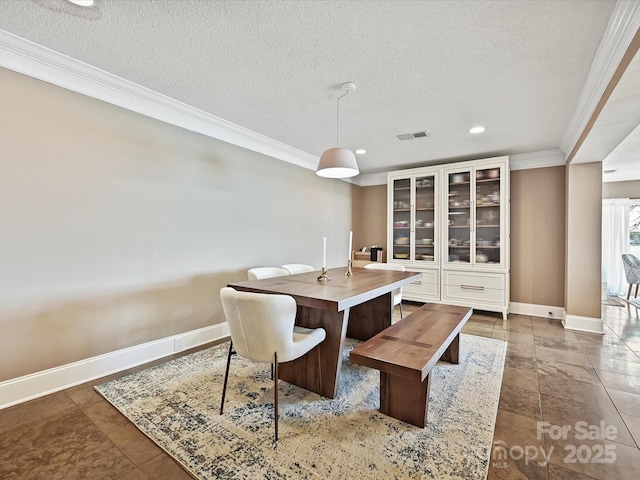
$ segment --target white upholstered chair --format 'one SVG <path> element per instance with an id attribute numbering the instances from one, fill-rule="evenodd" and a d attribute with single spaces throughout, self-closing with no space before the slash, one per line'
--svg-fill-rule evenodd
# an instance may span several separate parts
<path id="1" fill-rule="evenodd" d="M 278 364 L 294 360 L 309 352 L 326 338 L 326 332 L 323 328 L 311 329 L 294 326 L 297 308 L 294 298 L 288 295 L 266 294 L 238 291 L 224 286 L 220 291 L 222 305 L 231 336 L 220 410 L 222 416 L 228 379 L 231 356 L 234 352 L 245 358 L 256 362 L 272 364 L 274 368 L 274 397 L 275 441 L 278 441 Z M 320 357 L 318 352 L 317 359 L 319 365 Z"/>
<path id="2" fill-rule="evenodd" d="M 634 298 L 637 298 L 638 290 L 638 286 L 640 283 L 640 260 L 632 254 L 623 254 L 622 257 L 626 279 L 629 286 L 627 296 L 627 300 L 629 300 L 633 284 L 636 286 Z"/>
<path id="3" fill-rule="evenodd" d="M 280 267 L 286 270 L 291 274 L 295 274 L 308 272 L 312 272 L 316 269 L 313 266 L 305 264 L 285 264 Z"/>
<path id="4" fill-rule="evenodd" d="M 364 268 L 370 269 L 387 270 L 400 271 L 405 272 L 405 266 L 400 264 L 394 263 L 382 263 L 377 262 L 368 264 Z M 394 305 L 400 305 L 400 317 L 403 318 L 402 303 L 402 288 L 394 290 L 393 295 Z"/>
<path id="5" fill-rule="evenodd" d="M 247 270 L 248 280 L 255 280 L 275 277 L 289 275 L 289 273 L 286 269 L 278 267 L 258 267 Z"/>

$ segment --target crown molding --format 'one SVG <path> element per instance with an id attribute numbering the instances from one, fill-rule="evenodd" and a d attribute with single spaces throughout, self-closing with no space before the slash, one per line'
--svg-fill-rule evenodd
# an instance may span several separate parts
<path id="1" fill-rule="evenodd" d="M 88 96 L 167 123 L 308 169 L 315 171 L 319 158 L 235 124 L 144 87 L 0 29 L 0 66 L 69 90 Z"/>
<path id="2" fill-rule="evenodd" d="M 565 165 L 566 155 L 561 150 L 555 149 L 556 150 L 551 150 L 535 152 L 523 154 L 509 155 L 509 164 L 510 170 L 520 170 L 551 167 Z"/>
<path id="3" fill-rule="evenodd" d="M 521 154 L 509 155 L 509 170 L 520 170 L 561 166 L 565 165 L 566 159 L 566 155 L 559 149 L 550 150 Z M 361 187 L 387 184 L 387 176 L 389 172 L 377 172 L 379 173 L 361 175 L 357 177 L 354 183 Z M 436 166 L 432 164 L 428 166 Z"/>
<path id="4" fill-rule="evenodd" d="M 356 177 L 354 183 L 361 187 L 387 184 L 387 178 L 388 172 L 383 172 L 368 174 L 362 174 Z"/>
<path id="5" fill-rule="evenodd" d="M 636 0 L 618 0 L 615 5 L 601 41 L 597 49 L 586 81 L 573 114 L 568 124 L 559 148 L 564 152 L 571 152 L 577 143 L 628 48 L 633 38 L 640 27 L 640 3 Z"/>

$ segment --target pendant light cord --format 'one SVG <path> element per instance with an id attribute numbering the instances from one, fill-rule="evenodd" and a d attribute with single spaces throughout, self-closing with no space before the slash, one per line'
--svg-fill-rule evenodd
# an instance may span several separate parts
<path id="1" fill-rule="evenodd" d="M 347 95 L 350 91 L 349 89 L 345 89 L 344 93 L 337 98 L 336 120 L 336 147 L 339 147 L 339 103 L 341 99 Z"/>

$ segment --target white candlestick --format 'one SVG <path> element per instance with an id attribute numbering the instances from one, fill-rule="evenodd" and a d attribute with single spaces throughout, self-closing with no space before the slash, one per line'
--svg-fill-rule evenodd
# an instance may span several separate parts
<path id="1" fill-rule="evenodd" d="M 354 232 L 350 231 L 349 240 L 349 246 L 348 255 L 348 259 L 351 259 L 352 251 L 352 241 L 353 233 Z"/>
<path id="2" fill-rule="evenodd" d="M 323 259 L 322 268 L 325 269 L 326 269 L 326 237 L 327 236 L 323 237 Z"/>

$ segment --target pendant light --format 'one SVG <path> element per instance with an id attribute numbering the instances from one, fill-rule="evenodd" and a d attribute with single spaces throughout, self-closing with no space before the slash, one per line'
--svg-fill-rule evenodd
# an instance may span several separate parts
<path id="1" fill-rule="evenodd" d="M 353 151 L 337 146 L 322 153 L 317 169 L 316 174 L 322 177 L 331 178 L 348 178 L 360 174 L 355 156 Z M 355 90 L 357 84 L 349 82 L 342 85 L 344 93 L 337 98 L 336 123 L 336 145 L 339 145 L 338 139 L 339 125 L 339 101 L 350 92 Z"/>

